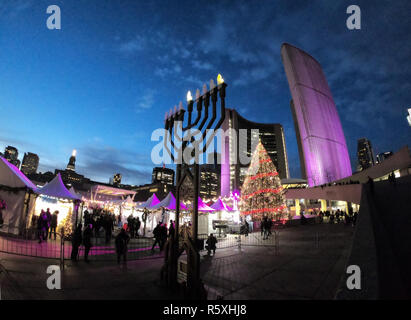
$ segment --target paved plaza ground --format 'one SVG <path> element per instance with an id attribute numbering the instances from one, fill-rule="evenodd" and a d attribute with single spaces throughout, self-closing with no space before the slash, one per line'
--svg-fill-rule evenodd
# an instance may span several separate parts
<path id="1" fill-rule="evenodd" d="M 218 295 L 226 299 L 333 299 L 344 273 L 345 264 L 350 248 L 354 228 L 340 224 L 318 224 L 280 229 L 278 234 L 279 246 L 277 253 L 272 240 L 265 240 L 266 246 L 261 245 L 264 241 L 259 233 L 252 234 L 246 239 L 242 235 L 241 250 L 236 246 L 218 250 L 214 257 L 202 257 L 201 274 L 209 294 L 208 299 L 216 299 Z M 0 262 L 6 271 L 2 281 L 2 299 L 182 299 L 177 295 L 173 294 L 161 286 L 159 276 L 163 260 L 158 254 L 144 259 L 129 261 L 126 266 L 108 260 L 94 261 L 88 264 L 83 261 L 76 263 L 68 261 L 62 275 L 62 290 L 50 290 L 46 289 L 47 267 L 51 264 L 58 264 L 58 260 L 27 257 L 0 253 Z"/>

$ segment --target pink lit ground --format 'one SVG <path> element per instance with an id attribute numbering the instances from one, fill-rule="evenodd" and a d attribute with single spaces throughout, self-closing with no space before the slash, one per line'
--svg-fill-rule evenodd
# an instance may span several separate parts
<path id="1" fill-rule="evenodd" d="M 217 250 L 216 257 L 202 257 L 201 275 L 209 293 L 209 299 L 215 299 L 219 294 L 226 299 L 332 299 L 340 282 L 352 238 L 353 228 L 340 224 L 310 225 L 281 229 L 279 234 L 280 246 L 279 255 L 275 255 L 274 247 L 258 245 L 264 242 L 258 232 L 247 237 L 242 236 L 242 246 L 240 252 L 236 246 Z M 180 299 L 178 295 L 173 295 L 160 285 L 159 277 L 163 259 L 158 255 L 144 259 L 129 261 L 126 266 L 119 265 L 113 260 L 98 260 L 87 264 L 83 261 L 76 263 L 67 262 L 62 277 L 62 290 L 50 290 L 46 289 L 46 267 L 51 264 L 58 264 L 58 260 L 27 257 L 0 253 L 0 262 L 8 272 L 7 277 L 3 280 L 2 289 L 3 299 L 176 299 Z M 315 241 L 317 232 L 320 237 L 320 244 L 317 248 Z"/>

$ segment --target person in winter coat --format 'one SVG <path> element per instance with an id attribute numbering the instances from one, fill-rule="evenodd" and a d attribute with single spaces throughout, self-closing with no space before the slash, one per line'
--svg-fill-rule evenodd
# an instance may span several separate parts
<path id="1" fill-rule="evenodd" d="M 72 245 L 71 260 L 76 261 L 77 261 L 78 254 L 78 250 L 82 242 L 82 225 L 80 224 L 76 227 L 72 240 Z"/>
<path id="2" fill-rule="evenodd" d="M 59 211 L 55 210 L 51 217 L 50 226 L 49 239 L 51 239 L 52 235 L 53 232 L 54 234 L 54 240 L 56 240 L 56 230 L 58 221 L 58 217 Z"/>
<path id="3" fill-rule="evenodd" d="M 86 262 L 89 262 L 88 258 L 89 252 L 92 246 L 91 238 L 92 236 L 92 226 L 90 223 L 85 229 L 83 233 L 83 244 L 85 249 L 85 253 L 84 258 Z"/>
<path id="4" fill-rule="evenodd" d="M 123 262 L 126 263 L 127 259 L 127 246 L 130 239 L 130 238 L 124 229 L 121 229 L 120 233 L 117 236 L 115 240 L 116 251 L 117 255 L 117 261 L 119 265 L 121 258 L 122 255 L 123 257 Z"/>
<path id="5" fill-rule="evenodd" d="M 156 227 L 154 228 L 153 233 L 155 241 L 154 242 L 151 249 L 153 252 L 156 245 L 157 244 L 158 244 L 161 250 L 161 223 L 158 223 Z"/>
<path id="6" fill-rule="evenodd" d="M 206 247 L 209 256 L 211 253 L 211 251 L 213 251 L 213 255 L 215 255 L 216 247 L 216 243 L 218 242 L 215 236 L 211 233 L 206 242 L 207 246 Z"/>

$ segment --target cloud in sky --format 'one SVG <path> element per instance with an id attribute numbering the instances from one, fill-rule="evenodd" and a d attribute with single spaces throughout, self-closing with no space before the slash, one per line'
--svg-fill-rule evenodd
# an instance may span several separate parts
<path id="1" fill-rule="evenodd" d="M 137 104 L 136 111 L 137 113 L 146 112 L 154 106 L 155 100 L 155 91 L 153 90 L 147 90 L 142 96 L 139 100 Z"/>

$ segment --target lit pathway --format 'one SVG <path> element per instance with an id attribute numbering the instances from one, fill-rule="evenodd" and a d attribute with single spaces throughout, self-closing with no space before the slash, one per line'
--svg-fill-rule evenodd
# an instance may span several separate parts
<path id="1" fill-rule="evenodd" d="M 281 230 L 279 235 L 280 245 L 279 256 L 275 255 L 275 249 L 271 246 L 241 246 L 241 253 L 236 246 L 218 250 L 215 257 L 202 257 L 202 277 L 209 292 L 209 298 L 214 299 L 220 294 L 226 299 L 328 299 L 333 298 L 345 264 L 346 250 L 349 245 L 353 228 L 341 225 L 322 225 L 300 226 Z M 111 261 L 94 261 L 87 265 L 83 260 L 77 263 L 67 262 L 63 273 L 61 290 L 48 290 L 45 285 L 47 277 L 46 270 L 49 264 L 58 264 L 58 260 L 25 257 L 0 253 L 0 263 L 7 269 L 8 277 L 3 283 L 3 298 L 14 299 L 30 298 L 35 299 L 178 299 L 180 296 L 173 295 L 159 284 L 160 269 L 164 260 L 157 254 L 142 260 L 129 261 L 126 267 L 117 265 L 113 257 Z M 317 231 L 320 237 L 319 248 L 317 248 L 315 240 Z M 259 234 L 253 234 L 249 241 L 258 241 Z"/>

